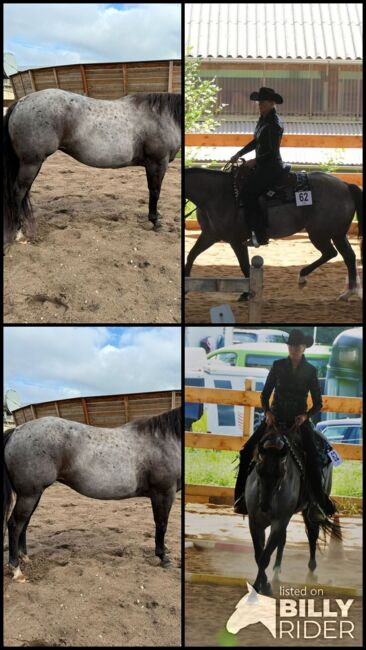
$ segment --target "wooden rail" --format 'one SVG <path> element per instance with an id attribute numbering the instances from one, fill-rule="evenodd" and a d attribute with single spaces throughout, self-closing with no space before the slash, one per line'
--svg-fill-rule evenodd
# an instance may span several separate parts
<path id="1" fill-rule="evenodd" d="M 13 412 L 14 419 L 17 426 L 30 420 L 48 416 L 56 416 L 96 426 L 115 427 L 120 426 L 137 417 L 155 415 L 180 405 L 181 401 L 181 391 L 159 391 L 147 393 L 139 393 L 123 395 L 113 395 L 71 398 L 63 400 L 45 402 L 21 407 Z"/>
<path id="2" fill-rule="evenodd" d="M 185 401 L 189 402 L 228 405 L 240 405 L 248 408 L 244 410 L 242 436 L 225 435 L 212 433 L 185 432 L 185 447 L 205 449 L 213 449 L 223 451 L 239 451 L 246 442 L 252 431 L 252 419 L 255 407 L 261 407 L 260 392 L 254 390 L 254 381 L 250 379 L 245 379 L 244 390 L 238 390 L 196 387 L 185 386 Z M 216 485 L 212 486 L 203 485 L 193 486 L 188 484 L 185 488 L 185 500 L 204 503 L 210 502 L 224 503 L 228 502 L 232 505 L 233 489 Z M 322 411 L 327 412 L 361 414 L 363 409 L 362 398 L 322 395 L 323 404 Z M 358 461 L 362 460 L 363 445 L 334 444 L 332 445 L 344 460 Z M 307 404 L 309 409 L 312 404 L 311 398 L 308 397 Z M 217 501 L 211 500 L 211 498 L 220 499 Z M 247 417 L 249 412 L 252 417 Z"/>
<path id="3" fill-rule="evenodd" d="M 281 143 L 281 147 L 325 148 L 362 148 L 363 139 L 361 135 L 326 135 L 304 134 L 290 134 L 282 136 Z M 198 147 L 200 146 L 221 147 L 225 146 L 242 148 L 253 139 L 253 135 L 239 133 L 235 134 L 201 133 L 185 133 L 185 146 L 193 146 Z"/>

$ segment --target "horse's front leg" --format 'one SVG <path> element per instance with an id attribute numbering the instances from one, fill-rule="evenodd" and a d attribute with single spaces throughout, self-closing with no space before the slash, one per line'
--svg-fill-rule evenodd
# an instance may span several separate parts
<path id="1" fill-rule="evenodd" d="M 308 564 L 309 572 L 313 573 L 317 566 L 316 559 L 316 546 L 319 535 L 319 530 L 320 528 L 318 523 L 312 521 L 308 515 L 307 509 L 302 512 L 306 528 L 306 531 L 309 543 L 310 557 Z M 311 577 L 313 578 L 313 574 Z"/>
<path id="2" fill-rule="evenodd" d="M 202 231 L 197 240 L 187 256 L 187 261 L 185 269 L 185 277 L 189 277 L 191 272 L 194 261 L 200 254 L 212 246 L 217 240 L 211 236 Z"/>
<path id="3" fill-rule="evenodd" d="M 149 210 L 148 219 L 154 224 L 154 228 L 157 229 L 162 225 L 158 223 L 159 215 L 157 208 L 162 182 L 168 166 L 169 158 L 167 157 L 160 161 L 146 160 L 145 164 L 149 193 Z"/>
<path id="4" fill-rule="evenodd" d="M 250 264 L 248 250 L 248 246 L 241 241 L 232 240 L 229 242 L 237 258 L 242 272 L 245 278 L 250 278 Z M 249 292 L 245 291 L 239 296 L 239 301 L 245 301 L 249 300 Z"/>
<path id="5" fill-rule="evenodd" d="M 253 587 L 258 594 L 260 592 L 262 583 L 267 582 L 267 578 L 265 573 L 260 566 L 260 562 L 263 552 L 265 541 L 265 531 L 263 527 L 255 521 L 253 517 L 249 515 L 249 526 L 255 553 L 255 558 L 258 568 L 258 572 Z"/>
<path id="6" fill-rule="evenodd" d="M 258 587 L 261 592 L 266 595 L 272 595 L 272 588 L 266 577 L 265 571 L 269 564 L 271 556 L 274 550 L 283 543 L 285 538 L 288 520 L 277 525 L 272 523 L 271 531 L 264 549 L 259 561 L 259 573 L 261 577 L 261 581 Z M 254 588 L 256 588 L 254 584 Z"/>
<path id="7" fill-rule="evenodd" d="M 171 490 L 163 493 L 156 492 L 151 496 L 151 500 L 155 524 L 155 555 L 159 557 L 161 561 L 161 566 L 165 567 L 169 566 L 170 562 L 169 558 L 166 556 L 165 537 L 168 523 L 168 519 L 171 508 L 175 498 L 175 490 Z"/>

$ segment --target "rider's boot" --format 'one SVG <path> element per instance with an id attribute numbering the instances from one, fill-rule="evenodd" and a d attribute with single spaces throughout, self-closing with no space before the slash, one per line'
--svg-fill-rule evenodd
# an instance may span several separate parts
<path id="1" fill-rule="evenodd" d="M 249 466 L 251 462 L 252 458 L 252 446 L 247 443 L 240 452 L 240 460 L 238 476 L 237 476 L 234 494 L 234 512 L 245 515 L 248 514 L 246 506 L 245 497 L 245 488 L 248 472 Z"/>

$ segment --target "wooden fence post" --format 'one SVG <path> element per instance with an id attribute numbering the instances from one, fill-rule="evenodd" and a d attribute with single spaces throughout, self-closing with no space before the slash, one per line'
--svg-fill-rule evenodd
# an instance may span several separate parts
<path id="1" fill-rule="evenodd" d="M 254 256 L 251 261 L 250 278 L 250 287 L 249 310 L 249 323 L 261 323 L 262 313 L 263 278 L 263 265 L 264 259 L 260 256 Z"/>

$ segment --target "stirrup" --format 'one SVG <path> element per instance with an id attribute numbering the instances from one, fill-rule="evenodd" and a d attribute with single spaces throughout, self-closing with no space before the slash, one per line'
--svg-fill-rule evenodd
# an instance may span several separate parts
<path id="1" fill-rule="evenodd" d="M 258 242 L 255 234 L 253 230 L 251 236 L 251 237 L 247 242 L 248 247 L 249 246 L 253 246 L 257 248 L 261 247 L 260 246 L 260 244 Z"/>
<path id="2" fill-rule="evenodd" d="M 244 495 L 243 493 L 234 503 L 234 511 L 235 513 L 244 515 L 248 514 L 245 502 Z"/>

